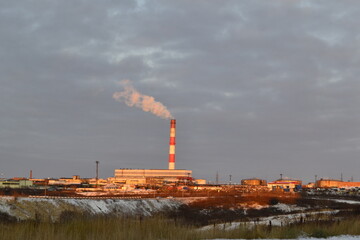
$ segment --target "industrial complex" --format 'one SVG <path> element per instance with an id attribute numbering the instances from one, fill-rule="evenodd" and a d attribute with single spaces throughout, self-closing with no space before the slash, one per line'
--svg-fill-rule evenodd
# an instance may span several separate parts
<path id="1" fill-rule="evenodd" d="M 168 169 L 116 169 L 114 174 L 114 178 L 110 180 L 115 183 L 132 184 L 144 184 L 153 182 L 162 183 L 174 183 L 180 180 L 192 180 L 192 171 L 190 170 L 175 169 L 176 149 L 176 120 L 171 118 L 170 123 L 170 133 L 169 152 Z"/>
<path id="2" fill-rule="evenodd" d="M 96 162 L 97 166 L 97 174 L 95 178 L 82 178 L 76 175 L 70 178 L 65 178 L 55 179 L 51 178 L 45 179 L 36 179 L 32 177 L 32 172 L 31 170 L 29 178 L 0 179 L 0 192 L 6 193 L 10 189 L 22 189 L 35 190 L 31 194 L 36 194 L 36 189 L 38 194 L 51 194 L 52 191 L 58 194 L 62 191 L 71 191 L 82 194 L 89 192 L 104 192 L 115 194 L 133 193 L 141 191 L 161 191 L 164 189 L 168 190 L 195 191 L 207 190 L 216 191 L 228 191 L 229 187 L 245 192 L 254 191 L 267 191 L 298 192 L 304 189 L 328 189 L 332 188 L 347 189 L 360 189 L 360 182 L 345 182 L 341 180 L 327 179 L 321 179 L 303 186 L 302 180 L 283 178 L 281 173 L 280 179 L 269 182 L 263 179 L 256 178 L 244 179 L 238 184 L 234 183 L 222 184 L 209 184 L 206 180 L 194 178 L 191 170 L 181 169 L 176 169 L 176 119 L 170 119 L 170 133 L 169 150 L 168 167 L 164 169 L 138 169 L 120 168 L 114 170 L 114 176 L 106 179 L 102 179 L 98 178 L 98 161 Z"/>

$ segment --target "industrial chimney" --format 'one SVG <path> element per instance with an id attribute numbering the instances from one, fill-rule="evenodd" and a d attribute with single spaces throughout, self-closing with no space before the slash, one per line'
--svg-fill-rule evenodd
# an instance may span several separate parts
<path id="1" fill-rule="evenodd" d="M 176 133 L 176 121 L 175 119 L 171 119 L 170 124 L 170 137 L 169 154 L 169 170 L 174 170 L 175 168 L 175 157 Z"/>

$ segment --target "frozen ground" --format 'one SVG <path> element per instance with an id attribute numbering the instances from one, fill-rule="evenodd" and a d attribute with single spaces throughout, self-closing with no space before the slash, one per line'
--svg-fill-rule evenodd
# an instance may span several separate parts
<path id="1" fill-rule="evenodd" d="M 27 198 L 18 198 L 0 197 L 0 212 L 3 212 L 22 220 L 39 218 L 44 219 L 49 219 L 53 221 L 57 220 L 62 213 L 66 211 L 69 211 L 94 214 L 111 214 L 120 215 L 143 216 L 150 216 L 156 213 L 164 211 L 173 210 L 179 207 L 182 203 L 174 199 L 95 199 L 75 199 L 71 198 L 55 199 Z"/>
<path id="2" fill-rule="evenodd" d="M 337 199 L 330 199 L 337 202 L 352 204 L 360 204 L 360 201 L 353 200 L 349 200 Z"/>
<path id="3" fill-rule="evenodd" d="M 66 211 L 83 213 L 98 214 L 110 214 L 132 216 L 150 216 L 156 213 L 175 210 L 183 204 L 188 204 L 202 198 L 176 198 L 144 199 L 89 199 L 63 198 L 55 199 L 11 197 L 0 197 L 0 212 L 4 212 L 21 220 L 40 218 L 41 219 L 55 221 Z M 285 214 L 281 215 L 260 218 L 247 222 L 247 225 L 251 226 L 255 224 L 270 224 L 270 220 L 273 226 L 281 226 L 282 224 L 300 221 L 302 218 L 310 219 L 319 215 L 329 215 L 337 213 L 339 211 L 315 211 L 294 205 L 280 203 L 273 206 Z M 229 230 L 245 223 L 237 222 L 232 223 L 218 224 L 218 227 L 225 228 Z M 330 200 L 352 204 L 360 204 L 360 201 L 329 199 Z M 256 206 L 247 206 L 247 208 L 259 208 Z M 205 226 L 204 229 L 215 226 Z"/>
<path id="4" fill-rule="evenodd" d="M 276 208 L 287 214 L 277 215 L 266 217 L 261 217 L 245 222 L 241 222 L 221 223 L 214 225 L 210 225 L 200 228 L 200 230 L 208 230 L 214 228 L 220 228 L 224 230 L 231 230 L 237 228 L 241 225 L 246 225 L 244 226 L 252 227 L 255 225 L 269 225 L 276 226 L 280 226 L 285 225 L 290 223 L 299 222 L 304 219 L 309 220 L 314 220 L 335 214 L 339 212 L 339 210 L 314 211 L 310 211 L 305 208 L 299 207 L 295 205 L 290 205 L 281 203 L 274 206 L 272 206 Z"/>
<path id="5" fill-rule="evenodd" d="M 298 238 L 298 240 L 326 240 L 324 239 L 329 240 L 356 240 L 360 239 L 360 236 L 353 236 L 344 235 L 340 236 L 325 238 Z M 214 240 L 231 240 L 229 239 L 211 239 Z M 244 240 L 242 239 L 230 239 L 233 240 Z M 274 239 L 263 239 L 266 240 L 276 240 Z"/>
<path id="6" fill-rule="evenodd" d="M 353 204 L 358 205 L 356 204 L 360 205 L 360 201 L 358 200 L 351 200 L 341 199 L 325 198 L 312 198 L 310 199 L 319 200 L 328 200 L 341 203 Z"/>
<path id="7" fill-rule="evenodd" d="M 285 212 L 286 212 L 303 211 L 307 209 L 308 208 L 300 207 L 295 205 L 279 203 L 273 206 L 273 207 L 277 208 L 277 209 L 282 211 Z"/>

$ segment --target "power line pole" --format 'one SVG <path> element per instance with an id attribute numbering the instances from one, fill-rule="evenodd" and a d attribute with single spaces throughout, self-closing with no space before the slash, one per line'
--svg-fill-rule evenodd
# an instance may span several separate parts
<path id="1" fill-rule="evenodd" d="M 98 171 L 99 161 L 96 161 L 96 188 L 98 188 Z"/>

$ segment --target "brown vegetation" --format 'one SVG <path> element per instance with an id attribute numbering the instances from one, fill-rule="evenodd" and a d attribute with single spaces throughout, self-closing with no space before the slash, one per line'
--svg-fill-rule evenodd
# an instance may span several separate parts
<path id="1" fill-rule="evenodd" d="M 104 239 L 109 240 L 127 239 L 132 240 L 142 239 L 146 240 L 157 239 L 175 239 L 188 240 L 223 238 L 231 238 L 252 239 L 257 238 L 286 239 L 302 237 L 326 237 L 345 234 L 360 235 L 360 230 L 358 227 L 360 223 L 360 218 L 353 218 L 342 221 L 321 221 L 309 223 L 301 223 L 291 224 L 280 227 L 260 225 L 250 226 L 245 224 L 241 224 L 231 230 L 226 230 L 222 227 L 215 227 L 204 230 L 199 230 L 194 226 L 159 216 L 150 218 L 135 218 L 83 217 L 76 217 L 59 223 L 28 221 L 24 222 L 0 223 L 0 239 L 15 240 L 19 239 L 38 240 L 48 239 L 57 240 L 67 239 L 72 240 L 92 239 L 100 240 Z"/>
<path id="2" fill-rule="evenodd" d="M 210 208 L 214 207 L 219 208 L 236 208 L 253 207 L 257 205 L 262 206 L 274 205 L 278 203 L 295 204 L 301 195 L 293 193 L 273 192 L 264 192 L 260 193 L 254 192 L 255 193 L 238 194 L 240 195 L 234 194 L 223 194 L 219 196 L 210 197 L 205 199 L 198 200 L 189 204 L 191 207 L 206 208 Z"/>

